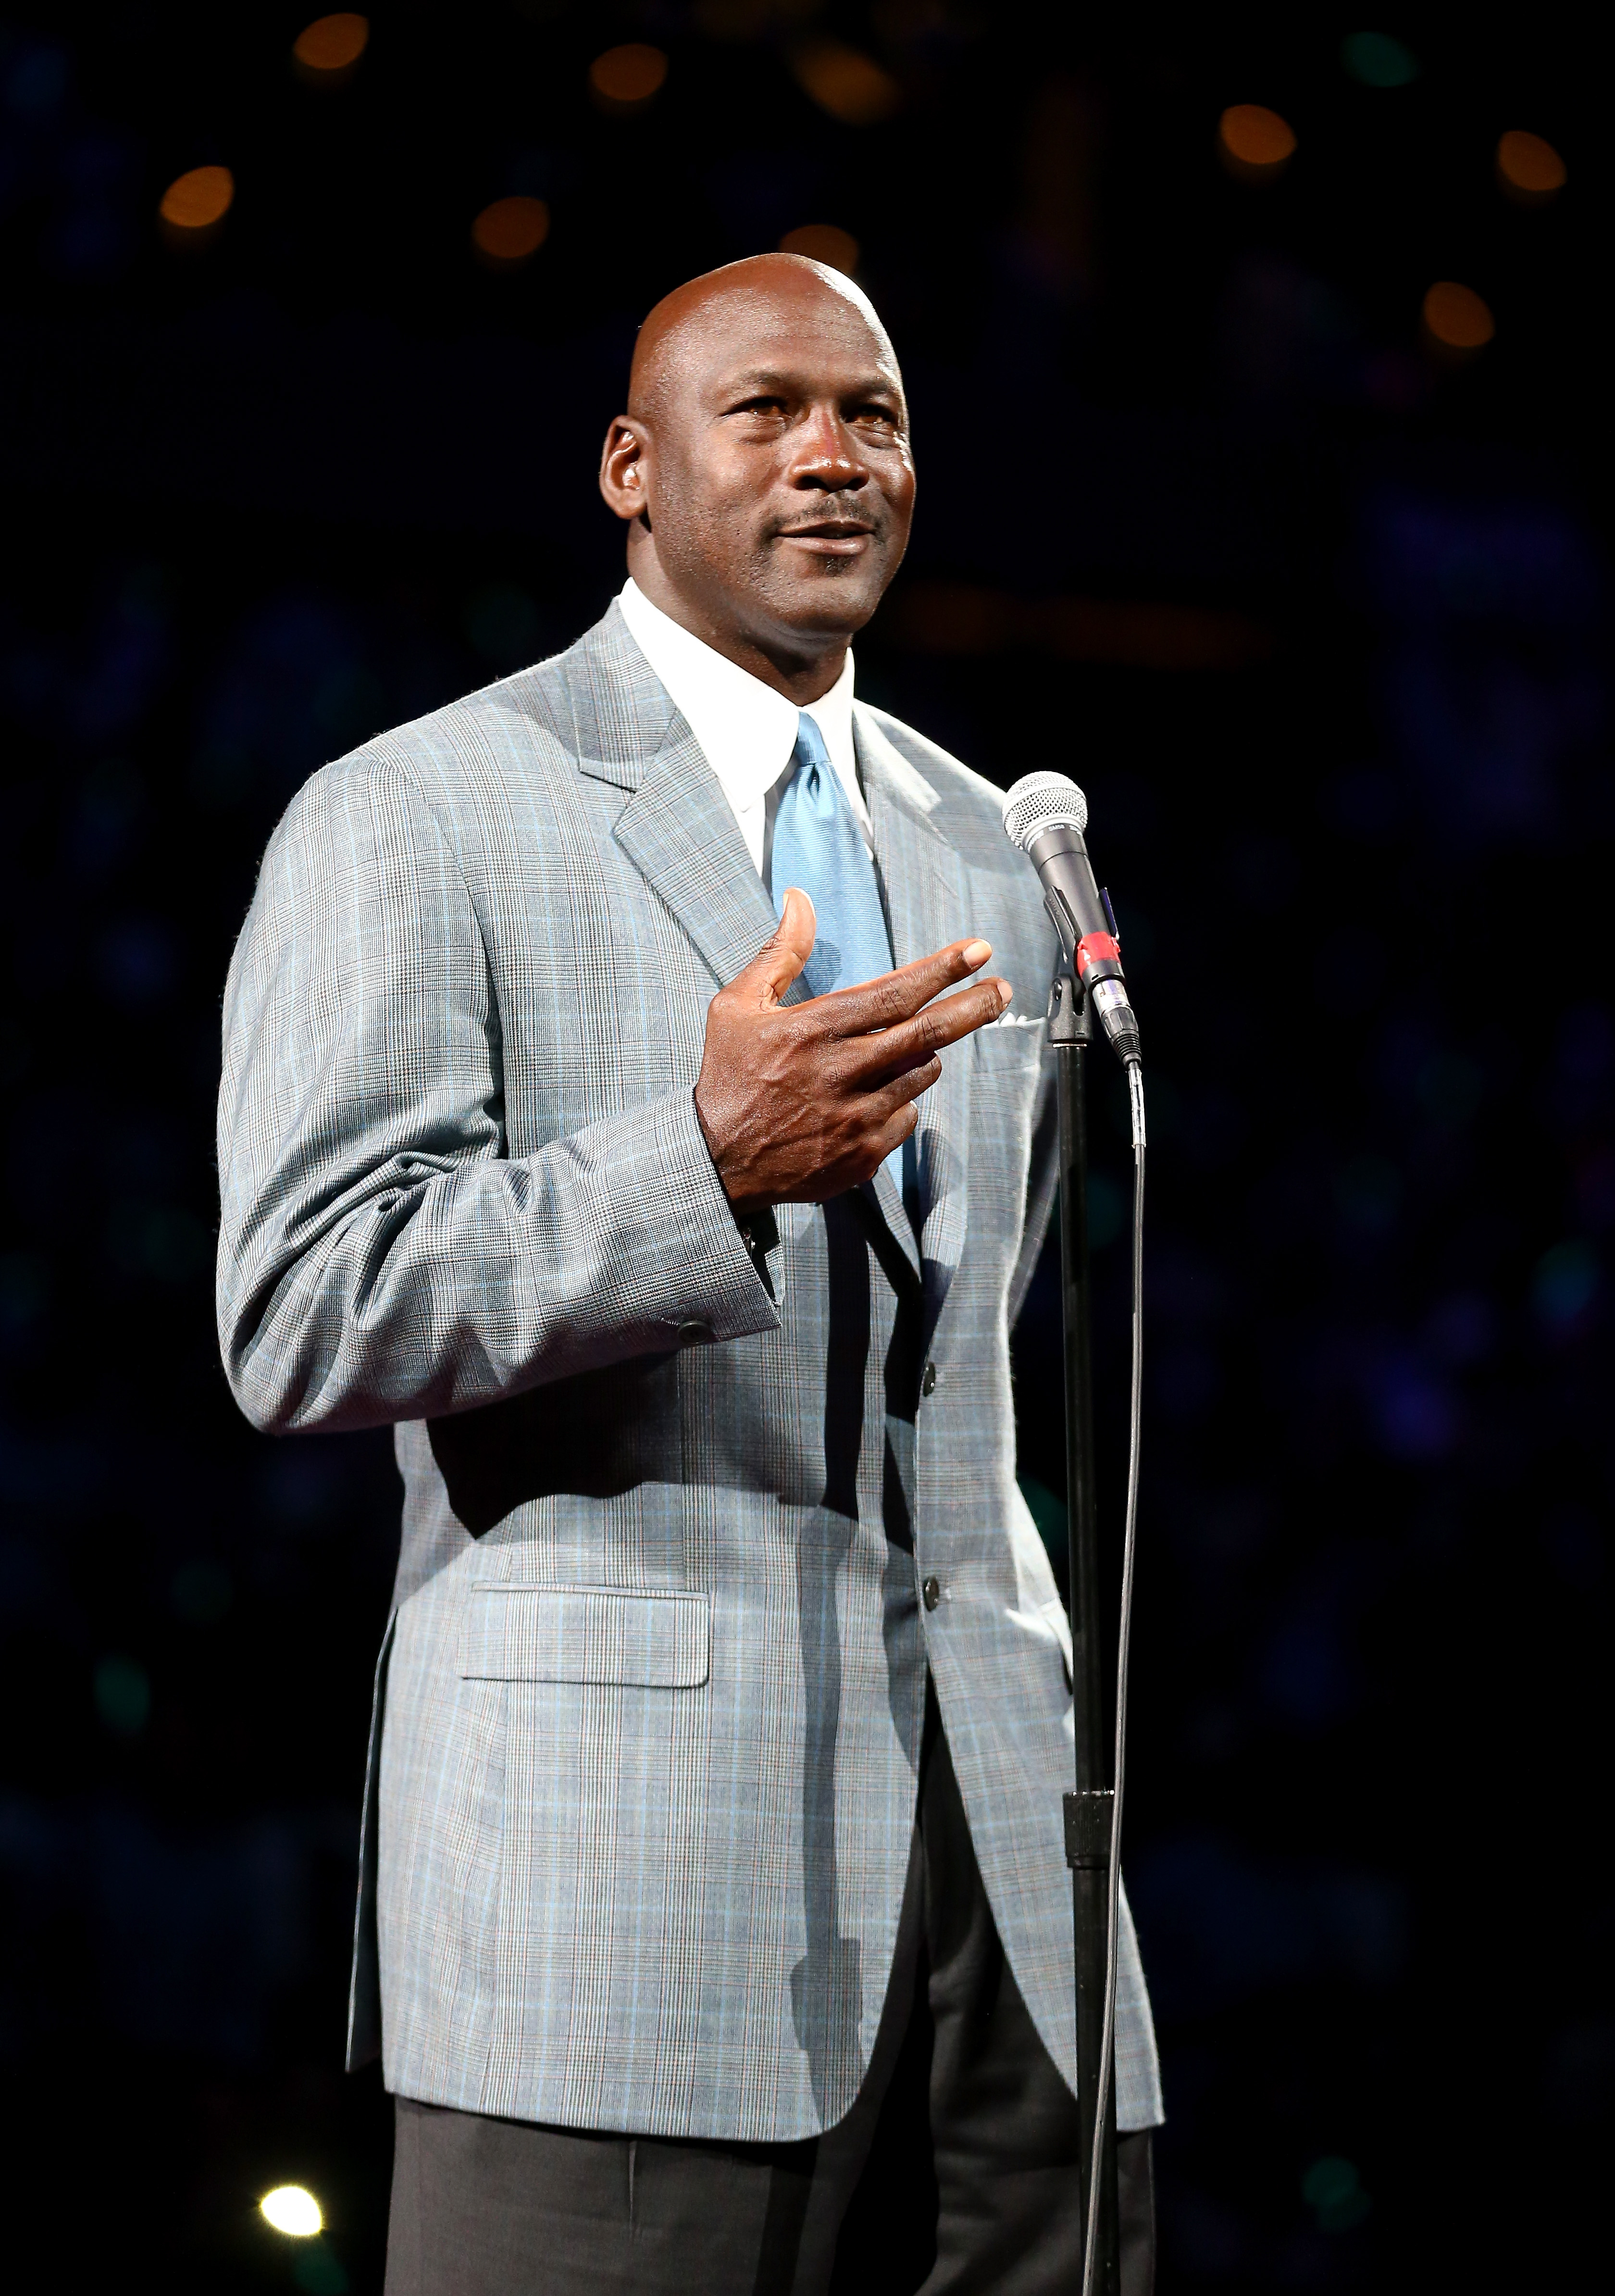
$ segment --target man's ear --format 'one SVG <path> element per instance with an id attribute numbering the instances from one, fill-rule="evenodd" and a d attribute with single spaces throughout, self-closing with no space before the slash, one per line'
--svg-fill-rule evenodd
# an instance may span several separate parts
<path id="1" fill-rule="evenodd" d="M 609 428 L 603 449 L 599 477 L 601 494 L 614 513 L 625 521 L 640 520 L 648 532 L 650 526 L 648 498 L 650 475 L 651 441 L 643 425 L 625 415 L 617 417 Z"/>

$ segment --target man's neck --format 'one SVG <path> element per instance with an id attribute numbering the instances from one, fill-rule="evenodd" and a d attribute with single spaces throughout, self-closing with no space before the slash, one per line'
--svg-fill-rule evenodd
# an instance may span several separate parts
<path id="1" fill-rule="evenodd" d="M 820 699 L 835 685 L 842 673 L 851 639 L 841 635 L 819 642 L 803 641 L 799 648 L 775 648 L 751 632 L 715 617 L 700 605 L 685 599 L 668 580 L 664 570 L 651 553 L 631 554 L 628 570 L 636 586 L 655 607 L 694 637 L 801 709 Z"/>

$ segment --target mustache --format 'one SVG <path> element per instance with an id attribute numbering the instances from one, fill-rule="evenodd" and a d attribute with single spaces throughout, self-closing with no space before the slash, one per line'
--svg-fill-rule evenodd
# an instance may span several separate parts
<path id="1" fill-rule="evenodd" d="M 771 533 L 777 535 L 797 534 L 828 522 L 845 521 L 863 526 L 876 533 L 883 532 L 890 521 L 887 507 L 878 496 L 872 501 L 867 488 L 825 494 L 789 520 L 779 518 L 771 522 Z"/>

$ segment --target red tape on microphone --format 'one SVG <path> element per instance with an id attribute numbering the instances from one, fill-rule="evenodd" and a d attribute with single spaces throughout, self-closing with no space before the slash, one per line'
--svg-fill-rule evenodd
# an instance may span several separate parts
<path id="1" fill-rule="evenodd" d="M 1119 964 L 1119 945 L 1109 932 L 1096 931 L 1086 935 L 1079 942 L 1077 954 L 1077 969 L 1079 979 L 1084 976 L 1090 964 L 1103 961 Z"/>

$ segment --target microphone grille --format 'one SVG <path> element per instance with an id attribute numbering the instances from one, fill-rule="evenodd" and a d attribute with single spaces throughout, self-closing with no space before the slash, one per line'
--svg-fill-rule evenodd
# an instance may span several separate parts
<path id="1" fill-rule="evenodd" d="M 1051 771 L 1038 771 L 1021 777 L 1009 789 L 1003 802 L 1003 826 L 1011 841 L 1024 852 L 1041 832 L 1055 825 L 1069 826 L 1080 833 L 1086 827 L 1088 806 L 1083 791 L 1068 776 Z"/>

